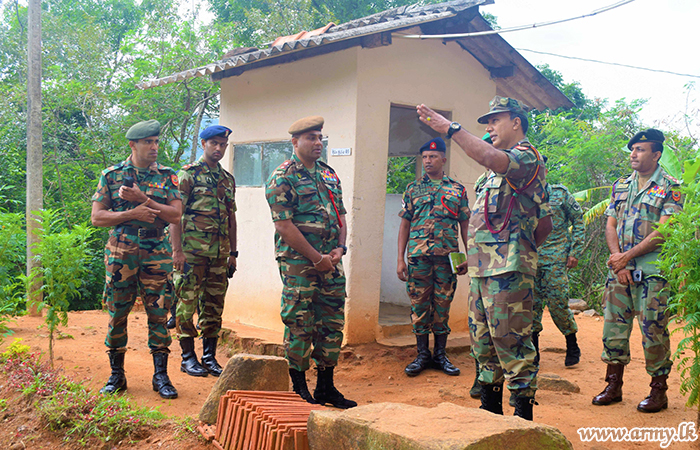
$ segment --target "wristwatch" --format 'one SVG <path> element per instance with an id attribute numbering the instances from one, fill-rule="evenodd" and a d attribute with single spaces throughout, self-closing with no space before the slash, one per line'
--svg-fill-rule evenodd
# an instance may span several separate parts
<path id="1" fill-rule="evenodd" d="M 343 255 L 346 255 L 347 253 L 347 247 L 344 245 L 338 245 L 337 249 L 338 248 L 342 248 L 343 250 Z"/>
<path id="2" fill-rule="evenodd" d="M 458 131 L 462 128 L 460 124 L 456 122 L 452 122 L 450 125 L 446 136 L 448 139 L 452 137 L 452 135 Z"/>
<path id="3" fill-rule="evenodd" d="M 232 257 L 238 258 L 239 254 L 239 252 L 237 251 L 231 251 L 229 254 L 230 256 L 234 256 Z"/>

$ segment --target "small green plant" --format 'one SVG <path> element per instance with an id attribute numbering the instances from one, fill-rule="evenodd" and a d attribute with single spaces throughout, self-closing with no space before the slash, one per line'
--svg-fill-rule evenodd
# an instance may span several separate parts
<path id="1" fill-rule="evenodd" d="M 29 345 L 22 344 L 23 338 L 15 338 L 12 343 L 8 346 L 7 350 L 0 355 L 0 361 L 6 361 L 10 359 L 14 359 L 21 358 L 29 353 L 30 349 L 31 349 Z"/>

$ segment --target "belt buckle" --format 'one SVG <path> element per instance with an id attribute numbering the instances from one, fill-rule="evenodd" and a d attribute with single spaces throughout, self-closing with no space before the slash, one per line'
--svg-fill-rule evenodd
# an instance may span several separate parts
<path id="1" fill-rule="evenodd" d="M 139 228 L 137 234 L 139 238 L 145 238 L 147 234 L 147 230 L 143 228 Z"/>

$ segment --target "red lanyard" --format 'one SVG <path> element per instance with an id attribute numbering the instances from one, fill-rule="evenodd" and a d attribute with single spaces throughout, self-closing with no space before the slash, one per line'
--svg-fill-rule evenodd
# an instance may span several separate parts
<path id="1" fill-rule="evenodd" d="M 326 188 L 329 194 L 330 198 L 331 201 L 337 216 L 339 224 L 339 227 L 342 228 L 343 226 L 339 212 L 334 199 L 334 196 L 331 190 L 326 185 Z"/>

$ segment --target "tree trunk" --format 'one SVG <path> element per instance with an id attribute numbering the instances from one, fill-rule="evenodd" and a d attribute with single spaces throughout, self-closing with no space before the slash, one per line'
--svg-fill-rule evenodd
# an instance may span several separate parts
<path id="1" fill-rule="evenodd" d="M 32 212 L 43 209 L 43 194 L 42 109 L 41 79 L 42 75 L 41 50 L 41 0 L 28 0 L 28 68 L 27 91 L 28 95 L 27 134 L 26 224 L 27 232 L 27 272 L 28 276 L 37 264 L 34 259 L 33 245 L 38 241 L 38 237 L 33 231 L 40 226 L 37 215 Z M 29 288 L 28 298 L 33 301 L 40 301 L 42 297 L 39 289 L 41 285 L 41 279 L 37 279 Z M 30 315 L 40 315 L 36 307 L 30 307 L 29 311 Z"/>
<path id="2" fill-rule="evenodd" d="M 191 163 L 195 162 L 196 156 L 199 140 L 199 132 L 203 116 L 209 101 L 210 96 L 209 98 L 205 99 L 201 106 L 196 119 L 194 131 L 194 135 L 189 162 Z"/>

